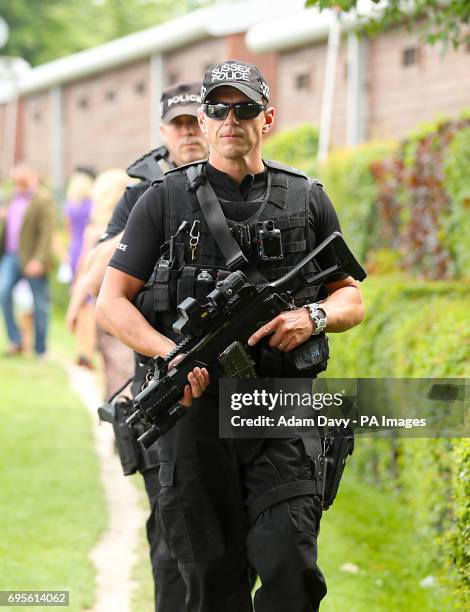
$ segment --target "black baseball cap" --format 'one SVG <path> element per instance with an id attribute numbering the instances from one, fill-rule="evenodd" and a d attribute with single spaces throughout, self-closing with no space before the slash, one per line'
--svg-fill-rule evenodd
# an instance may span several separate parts
<path id="1" fill-rule="evenodd" d="M 226 85 L 234 87 L 256 102 L 262 102 L 263 98 L 269 102 L 269 87 L 264 77 L 256 65 L 239 60 L 226 60 L 225 62 L 209 67 L 204 76 L 201 92 L 201 99 L 203 103 L 207 101 L 209 94 L 218 87 Z"/>
<path id="2" fill-rule="evenodd" d="M 201 86 L 200 82 L 181 82 L 168 87 L 163 92 L 161 98 L 161 118 L 163 122 L 168 123 L 172 121 L 175 117 L 182 115 L 188 115 L 197 117 L 197 110 L 201 103 L 200 90 Z"/>

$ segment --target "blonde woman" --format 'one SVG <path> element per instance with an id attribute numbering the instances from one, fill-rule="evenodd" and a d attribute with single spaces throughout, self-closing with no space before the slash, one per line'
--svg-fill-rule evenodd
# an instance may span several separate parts
<path id="1" fill-rule="evenodd" d="M 93 205 L 90 221 L 85 231 L 82 251 L 77 269 L 77 273 L 67 314 L 67 325 L 71 331 L 76 330 L 78 313 L 84 304 L 89 304 L 91 313 L 95 303 L 88 294 L 87 287 L 88 282 L 87 275 L 88 264 L 87 259 L 88 255 L 106 228 L 110 217 L 115 206 L 130 181 L 125 171 L 120 169 L 110 169 L 99 174 L 95 180 L 91 194 Z M 107 397 L 113 394 L 133 373 L 133 352 L 103 330 L 96 329 L 98 348 L 103 356 Z"/>

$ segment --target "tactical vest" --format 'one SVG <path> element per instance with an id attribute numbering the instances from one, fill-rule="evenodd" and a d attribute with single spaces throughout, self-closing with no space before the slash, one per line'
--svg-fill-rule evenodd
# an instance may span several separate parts
<path id="1" fill-rule="evenodd" d="M 157 265 L 155 273 L 154 306 L 158 318 L 166 323 L 169 317 L 157 314 L 172 313 L 173 321 L 177 304 L 187 297 L 194 297 L 201 300 L 214 288 L 216 282 L 227 276 L 226 261 L 211 234 L 200 207 L 195 191 L 187 175 L 187 170 L 190 165 L 167 172 L 163 181 L 166 225 L 165 232 L 167 240 L 176 235 L 183 220 L 188 222 L 187 231 L 180 233 L 174 241 L 174 264 L 170 270 L 165 266 Z M 255 214 L 244 222 L 226 220 L 235 238 L 254 231 L 259 222 L 272 220 L 281 233 L 283 256 L 281 260 L 253 261 L 258 269 L 269 282 L 286 274 L 308 253 L 314 248 L 314 238 L 309 230 L 309 193 L 312 182 L 302 172 L 275 162 L 265 161 L 267 168 L 267 188 L 262 202 Z M 299 306 L 317 299 L 319 287 L 309 287 L 305 285 L 297 292 L 295 303 Z M 306 275 L 315 271 L 314 264 L 308 264 L 303 271 Z M 163 324 L 164 330 L 160 328 L 163 333 L 168 332 L 167 324 Z M 169 255 L 167 251 L 162 254 L 163 259 Z M 238 239 L 242 251 L 244 246 Z M 288 288 L 294 287 L 295 281 Z"/>

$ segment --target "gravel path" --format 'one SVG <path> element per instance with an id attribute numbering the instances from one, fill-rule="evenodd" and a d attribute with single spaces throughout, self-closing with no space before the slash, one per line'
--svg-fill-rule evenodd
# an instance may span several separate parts
<path id="1" fill-rule="evenodd" d="M 108 528 L 96 546 L 91 552 L 90 557 L 96 568 L 96 587 L 95 604 L 91 612 L 129 612 L 132 592 L 136 585 L 131 580 L 132 569 L 137 560 L 137 547 L 139 531 L 145 523 L 146 517 L 140 502 L 140 494 L 129 478 L 123 476 L 121 466 L 113 447 L 114 439 L 111 425 L 107 423 L 100 424 L 96 411 L 101 402 L 102 394 L 94 374 L 75 366 L 71 365 L 67 368 L 71 385 L 92 415 L 95 448 L 100 466 L 100 474 L 106 498 L 108 514 Z"/>

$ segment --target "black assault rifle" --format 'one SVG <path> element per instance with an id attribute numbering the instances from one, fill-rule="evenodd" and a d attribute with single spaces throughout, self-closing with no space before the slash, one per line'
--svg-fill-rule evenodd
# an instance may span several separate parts
<path id="1" fill-rule="evenodd" d="M 298 280 L 299 273 L 306 264 L 312 262 L 314 271 L 308 275 L 303 275 L 307 285 L 320 285 L 335 273 L 344 272 L 361 282 L 366 277 L 366 273 L 349 249 L 340 233 L 334 232 L 284 276 L 275 281 L 258 286 L 248 283 L 245 275 L 240 271 L 233 272 L 225 279 L 217 283 L 215 289 L 207 295 L 207 301 L 204 305 L 192 298 L 186 298 L 178 307 L 179 317 L 173 326 L 175 332 L 186 336 L 165 358 L 155 357 L 155 376 L 145 389 L 135 397 L 135 412 L 125 421 L 129 426 L 143 422 L 149 429 L 137 439 L 143 447 L 147 448 L 174 425 L 187 409 L 176 403 L 182 398 L 184 387 L 188 384 L 187 375 L 196 367 L 204 367 L 210 370 L 227 348 L 235 344 L 240 348 L 247 345 L 247 340 L 257 329 L 280 313 L 294 308 L 291 298 L 301 287 L 294 291 L 279 291 L 293 280 Z M 335 261 L 335 265 L 322 266 L 322 259 L 328 254 L 328 262 Z M 184 357 L 169 369 L 169 364 L 178 354 Z"/>

